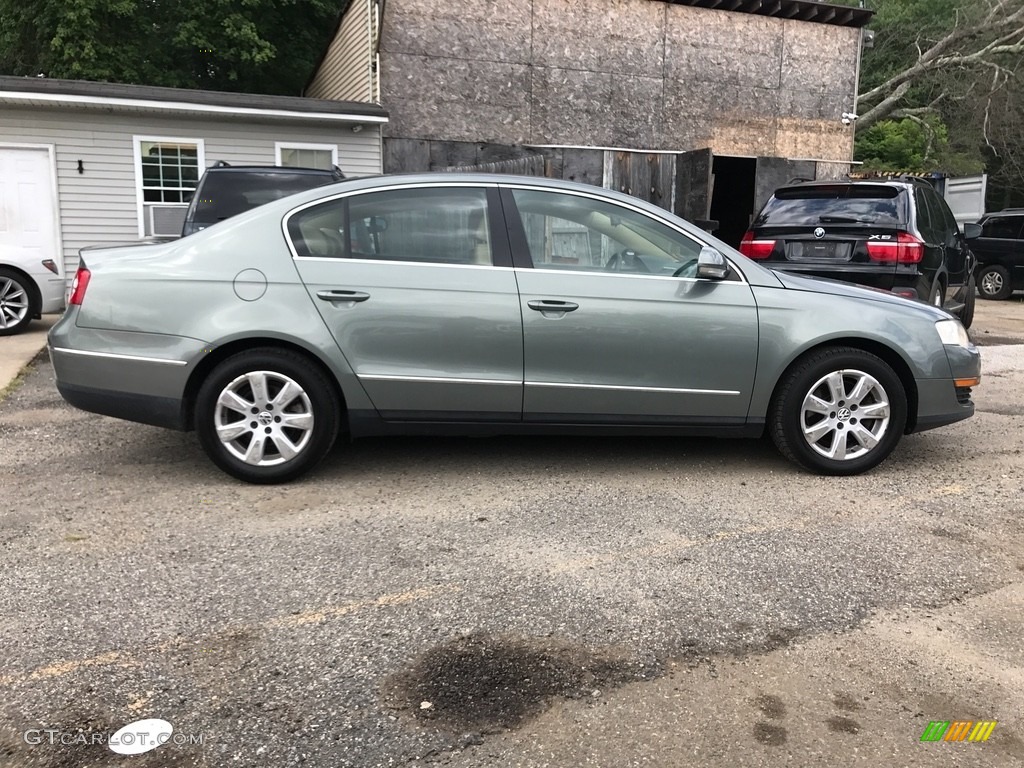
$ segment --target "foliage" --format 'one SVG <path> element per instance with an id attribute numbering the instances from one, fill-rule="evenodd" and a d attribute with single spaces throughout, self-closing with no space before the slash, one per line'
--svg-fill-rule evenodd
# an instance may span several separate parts
<path id="1" fill-rule="evenodd" d="M 339 7 L 337 0 L 42 0 L 30 3 L 21 0 L 0 0 L 0 74 L 108 81 L 189 88 L 298 95 L 333 32 Z"/>
<path id="2" fill-rule="evenodd" d="M 957 176 L 986 170 L 990 175 L 990 200 L 1016 199 L 1016 191 L 1024 190 L 1024 90 L 1024 0 L 873 0 L 877 14 L 870 27 L 875 31 L 874 45 L 863 56 L 855 157 L 874 169 L 941 171 Z"/>

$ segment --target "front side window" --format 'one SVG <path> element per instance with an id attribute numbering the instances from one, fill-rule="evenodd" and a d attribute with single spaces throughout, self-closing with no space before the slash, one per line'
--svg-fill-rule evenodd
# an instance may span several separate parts
<path id="1" fill-rule="evenodd" d="M 988 219 L 982 226 L 982 237 L 990 238 L 1011 239 L 1017 239 L 1021 237 L 1022 225 L 1024 222 L 1024 217 L 1014 216 L 1004 216 Z"/>
<path id="2" fill-rule="evenodd" d="M 596 271 L 665 276 L 691 276 L 701 250 L 702 244 L 641 213 L 593 198 L 537 190 L 511 190 L 521 219 L 529 253 L 535 268 L 586 271 Z"/>
<path id="3" fill-rule="evenodd" d="M 349 258 L 461 265 L 492 265 L 493 257 L 485 190 L 461 188 L 433 188 L 371 192 L 331 201 L 300 211 L 290 218 L 288 228 L 298 256 Z"/>

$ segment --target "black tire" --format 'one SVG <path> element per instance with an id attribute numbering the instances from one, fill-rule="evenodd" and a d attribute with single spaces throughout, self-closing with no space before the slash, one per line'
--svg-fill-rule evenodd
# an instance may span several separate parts
<path id="1" fill-rule="evenodd" d="M 1000 265 L 986 265 L 977 272 L 977 283 L 979 293 L 982 299 L 997 300 L 1004 300 L 1010 297 L 1013 291 L 1008 270 Z"/>
<path id="2" fill-rule="evenodd" d="M 304 356 L 290 351 L 270 348 L 258 348 L 233 355 L 216 366 L 200 387 L 195 406 L 195 427 L 203 449 L 215 464 L 230 475 L 246 482 L 261 484 L 283 483 L 298 478 L 319 463 L 331 448 L 338 434 L 340 406 L 335 391 L 326 376 Z M 229 407 L 219 404 L 223 394 L 245 408 Z"/>
<path id="3" fill-rule="evenodd" d="M 940 279 L 936 279 L 929 294 L 928 303 L 932 305 L 940 308 L 944 307 L 943 285 Z"/>
<path id="4" fill-rule="evenodd" d="M 11 335 L 22 332 L 39 312 L 34 288 L 24 276 L 13 270 L 0 267 L 0 336 Z"/>
<path id="5" fill-rule="evenodd" d="M 846 347 L 829 347 L 811 353 L 794 363 L 779 382 L 769 411 L 768 430 L 781 453 L 792 461 L 816 473 L 831 475 L 853 475 L 872 469 L 890 455 L 902 436 L 907 420 L 907 398 L 902 382 L 890 366 L 879 357 L 858 349 Z M 836 409 L 820 413 L 808 412 L 812 418 L 804 420 L 804 406 L 811 396 L 828 390 L 827 384 L 822 384 L 829 376 L 836 377 L 845 392 L 842 397 L 828 395 L 828 399 L 819 397 L 822 405 L 834 405 Z M 864 375 L 867 389 L 859 397 L 855 383 Z M 869 408 L 879 416 L 860 418 L 857 413 Z M 824 431 L 818 442 L 811 442 L 816 426 Z M 838 458 L 838 450 L 851 453 L 848 458 Z M 879 406 L 888 402 L 888 416 L 883 418 L 884 409 Z M 872 438 L 878 440 L 872 447 L 865 446 Z M 837 457 L 825 455 L 832 448 Z M 805 426 L 811 433 L 811 438 L 804 435 Z"/>
<path id="6" fill-rule="evenodd" d="M 964 305 L 957 315 L 965 328 L 970 328 L 973 322 L 975 312 L 976 304 L 977 287 L 974 275 L 971 275 L 965 289 Z"/>

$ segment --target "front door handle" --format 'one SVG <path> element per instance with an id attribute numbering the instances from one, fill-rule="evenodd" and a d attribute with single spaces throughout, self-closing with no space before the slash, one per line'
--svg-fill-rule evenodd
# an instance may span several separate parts
<path id="1" fill-rule="evenodd" d="M 578 304 L 572 302 L 555 300 L 532 300 L 527 302 L 528 308 L 545 313 L 559 313 L 572 312 L 579 308 Z"/>
<path id="2" fill-rule="evenodd" d="M 366 301 L 370 298 L 370 294 L 364 292 L 338 289 L 318 291 L 316 295 L 319 299 L 335 303 L 354 303 Z"/>

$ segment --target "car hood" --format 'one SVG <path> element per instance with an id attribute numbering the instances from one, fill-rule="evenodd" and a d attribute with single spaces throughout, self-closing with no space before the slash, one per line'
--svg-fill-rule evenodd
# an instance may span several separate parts
<path id="1" fill-rule="evenodd" d="M 787 272 L 783 270 L 772 270 L 784 287 L 788 289 L 867 300 L 895 305 L 904 309 L 916 309 L 933 316 L 935 320 L 947 319 L 954 316 L 943 310 L 921 301 L 910 299 L 882 289 L 873 288 L 827 278 L 801 275 Z"/>

